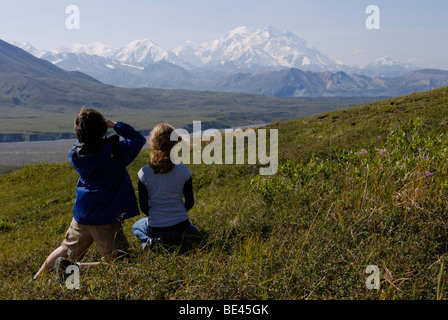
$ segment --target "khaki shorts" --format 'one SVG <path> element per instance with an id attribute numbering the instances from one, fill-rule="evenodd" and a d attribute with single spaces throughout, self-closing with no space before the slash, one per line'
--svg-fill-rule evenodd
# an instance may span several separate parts
<path id="1" fill-rule="evenodd" d="M 67 252 L 69 258 L 75 261 L 79 261 L 85 254 L 94 241 L 95 242 L 104 260 L 109 260 L 117 258 L 126 254 L 129 247 L 129 244 L 123 231 L 122 224 L 118 222 L 104 225 L 96 226 L 85 225 L 77 223 L 73 218 L 70 225 L 70 226 L 61 245 Z"/>

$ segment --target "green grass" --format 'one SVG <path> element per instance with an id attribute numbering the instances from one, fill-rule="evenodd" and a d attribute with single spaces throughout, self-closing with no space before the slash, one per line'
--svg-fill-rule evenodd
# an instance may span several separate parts
<path id="1" fill-rule="evenodd" d="M 276 123 L 271 126 L 279 130 L 280 166 L 275 176 L 259 176 L 256 165 L 190 165 L 194 179 L 196 205 L 190 212 L 191 221 L 207 235 L 202 242 L 186 252 L 158 250 L 141 254 L 139 244 L 131 232 L 131 226 L 140 216 L 125 222 L 125 231 L 131 245 L 129 258 L 109 266 L 101 266 L 81 273 L 81 289 L 69 290 L 59 284 L 51 273 L 34 282 L 30 280 L 49 253 L 59 245 L 70 222 L 77 175 L 68 163 L 58 164 L 41 163 L 27 166 L 17 171 L 0 175 L 0 253 L 0 299 L 446 299 L 448 295 L 448 275 L 445 269 L 448 249 L 447 227 L 448 215 L 448 173 L 447 169 L 448 87 L 431 91 L 297 120 Z M 366 290 L 367 265 L 378 265 L 381 275 L 380 290 Z M 135 185 L 138 168 L 146 164 L 150 151 L 146 149 L 128 169 Z M 88 261 L 99 259 L 94 246 L 84 260 Z"/>

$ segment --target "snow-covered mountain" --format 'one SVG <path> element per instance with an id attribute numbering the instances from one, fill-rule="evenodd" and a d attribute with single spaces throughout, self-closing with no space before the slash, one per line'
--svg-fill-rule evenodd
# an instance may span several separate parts
<path id="1" fill-rule="evenodd" d="M 327 56 L 293 33 L 276 29 L 270 26 L 263 29 L 255 29 L 243 26 L 228 32 L 216 39 L 194 46 L 188 45 L 179 47 L 172 51 L 166 50 L 148 39 L 135 40 L 120 48 L 114 48 L 100 42 L 86 45 L 77 44 L 68 49 L 62 48 L 50 51 L 40 51 L 28 43 L 22 44 L 13 44 L 68 71 L 81 71 L 105 83 L 125 87 L 178 88 L 204 90 L 220 90 L 222 85 L 239 78 L 248 77 L 255 74 L 292 69 L 296 69 L 306 72 L 342 72 L 372 77 L 396 77 L 419 68 L 408 63 L 402 63 L 390 57 L 381 58 L 364 67 L 348 66 Z M 280 75 L 272 72 L 271 76 Z"/>
<path id="2" fill-rule="evenodd" d="M 11 43 L 38 57 L 51 58 L 50 61 L 57 65 L 62 63 L 64 56 L 69 57 L 68 53 L 79 55 L 94 56 L 92 63 L 98 63 L 98 56 L 110 60 L 108 66 L 117 65 L 141 68 L 154 63 L 164 62 L 178 66 L 188 70 L 204 69 L 209 70 L 232 72 L 254 72 L 280 70 L 290 68 L 316 72 L 325 71 L 335 72 L 340 71 L 352 72 L 372 76 L 384 75 L 393 76 L 417 69 L 417 67 L 408 63 L 402 63 L 390 57 L 381 58 L 364 67 L 351 67 L 332 59 L 315 48 L 311 47 L 305 40 L 300 38 L 292 32 L 279 30 L 269 26 L 263 29 L 256 29 L 242 26 L 230 31 L 218 38 L 201 44 L 195 47 L 191 46 L 181 46 L 172 51 L 164 49 L 148 39 L 140 39 L 132 41 L 121 48 L 114 48 L 100 42 L 85 45 L 81 44 L 73 45 L 71 49 L 61 49 L 45 52 L 37 49 L 28 43 L 23 44 Z M 68 66 L 66 62 L 63 66 L 78 71 L 79 65 Z M 84 56 L 84 65 L 88 62 Z"/>
<path id="3" fill-rule="evenodd" d="M 114 48 L 100 42 L 85 45 L 81 44 L 74 44 L 71 49 L 63 48 L 46 52 L 40 53 L 41 57 L 63 68 L 81 71 L 88 73 L 88 69 L 93 69 L 98 70 L 105 67 L 110 69 L 121 68 L 132 70 L 138 69 L 142 70 L 146 67 L 156 63 L 163 62 L 179 66 L 188 70 L 189 66 L 184 64 L 174 53 L 164 49 L 148 39 L 138 39 L 131 42 L 121 48 Z M 21 48 L 33 54 L 33 52 L 29 51 L 27 46 L 23 45 Z"/>
<path id="4" fill-rule="evenodd" d="M 357 69 L 357 73 L 369 76 L 377 76 L 390 77 L 399 76 L 408 72 L 413 71 L 420 69 L 416 65 L 409 63 L 402 62 L 398 60 L 391 57 L 382 57 L 363 67 Z"/>
<path id="5" fill-rule="evenodd" d="M 27 42 L 23 43 L 19 43 L 14 41 L 9 41 L 9 43 L 22 49 L 26 51 L 36 57 L 40 58 L 45 52 L 46 51 L 43 51 L 39 50 L 29 43 Z"/>
<path id="6" fill-rule="evenodd" d="M 172 52 L 164 49 L 148 39 L 139 39 L 131 42 L 124 47 L 117 50 L 110 57 L 124 64 L 127 64 L 141 66 L 147 66 L 154 63 L 163 62 L 170 63 L 185 68 L 189 68 Z"/>
<path id="7" fill-rule="evenodd" d="M 128 63 L 133 64 L 149 64 L 161 61 L 163 60 L 167 60 L 168 56 L 168 52 L 157 45 L 148 39 L 142 39 L 130 42 L 129 44 L 115 52 L 114 58 L 119 61 Z"/>
<path id="8" fill-rule="evenodd" d="M 253 29 L 243 26 L 226 33 L 218 39 L 204 43 L 197 47 L 185 46 L 175 49 L 175 54 L 182 60 L 199 68 L 204 67 L 214 67 L 227 66 L 230 68 L 247 71 L 255 71 L 271 69 L 297 68 L 309 71 L 338 70 L 342 64 L 332 59 L 313 48 L 304 40 L 290 32 L 278 30 L 270 26 L 263 29 Z"/>
<path id="9" fill-rule="evenodd" d="M 59 51 L 71 52 L 77 54 L 85 53 L 86 54 L 99 56 L 107 58 L 109 58 L 113 57 L 116 51 L 116 49 L 112 47 L 108 46 L 101 42 L 96 42 L 92 44 L 83 45 L 85 44 L 76 44 L 72 46 L 71 51 L 70 49 L 66 49 L 58 50 Z"/>
<path id="10" fill-rule="evenodd" d="M 270 26 L 263 29 L 254 29 L 243 26 L 226 33 L 217 39 L 202 44 L 196 47 L 188 46 L 182 46 L 172 51 L 165 50 L 150 40 L 146 39 L 135 40 L 121 48 L 115 49 L 103 43 L 98 42 L 86 45 L 76 44 L 71 49 L 59 50 L 54 50 L 50 52 L 40 52 L 29 44 L 18 45 L 23 49 L 33 54 L 49 57 L 56 54 L 59 59 L 53 59 L 53 63 L 60 64 L 63 53 L 71 53 L 79 55 L 84 54 L 115 60 L 123 65 L 138 66 L 143 67 L 150 64 L 162 61 L 176 65 L 188 70 L 207 68 L 219 68 L 223 71 L 258 71 L 279 70 L 289 68 L 296 68 L 307 71 L 338 71 L 344 67 L 340 62 L 333 60 L 312 47 L 304 40 L 289 31 L 281 31 Z M 71 66 L 74 70 L 80 66 Z"/>

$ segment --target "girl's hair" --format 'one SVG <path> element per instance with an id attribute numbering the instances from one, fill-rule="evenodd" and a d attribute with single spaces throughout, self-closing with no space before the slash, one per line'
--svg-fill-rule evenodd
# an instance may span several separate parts
<path id="1" fill-rule="evenodd" d="M 74 122 L 74 127 L 77 138 L 79 142 L 84 143 L 91 144 L 95 144 L 99 143 L 107 132 L 107 128 L 106 119 L 101 113 L 94 109 L 85 107 L 82 107 L 79 113 Z"/>
<path id="2" fill-rule="evenodd" d="M 150 145 L 153 150 L 152 151 L 150 157 L 150 166 L 154 171 L 156 173 L 167 173 L 171 171 L 175 166 L 172 162 L 170 158 L 170 152 L 172 148 L 176 145 L 178 141 L 170 141 L 171 133 L 176 129 L 170 125 L 166 123 L 162 123 L 155 126 L 151 132 L 150 137 Z"/>

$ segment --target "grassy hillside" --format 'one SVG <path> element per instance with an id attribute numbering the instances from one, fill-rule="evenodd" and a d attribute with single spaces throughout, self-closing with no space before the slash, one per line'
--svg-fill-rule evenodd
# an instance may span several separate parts
<path id="1" fill-rule="evenodd" d="M 258 176 L 258 167 L 246 165 L 190 165 L 194 179 L 196 204 L 189 214 L 193 223 L 206 234 L 203 242 L 186 252 L 168 252 L 162 249 L 141 254 L 139 245 L 131 232 L 132 223 L 142 216 L 125 222 L 125 231 L 131 243 L 131 251 L 128 259 L 81 273 L 81 289 L 72 291 L 60 286 L 51 273 L 34 282 L 30 280 L 50 251 L 59 245 L 70 222 L 77 176 L 69 164 L 33 164 L 11 173 L 0 175 L 0 295 L 0 299 L 446 299 L 448 295 L 447 255 L 448 191 L 447 169 L 448 87 L 436 90 L 272 125 L 279 130 L 279 146 L 281 162 L 275 176 Z M 380 290 L 366 290 L 367 265 L 377 265 L 381 273 Z M 148 151 L 144 151 L 128 169 L 135 184 L 138 169 L 147 163 Z M 85 259 L 89 261 L 99 258 L 93 247 Z"/>

